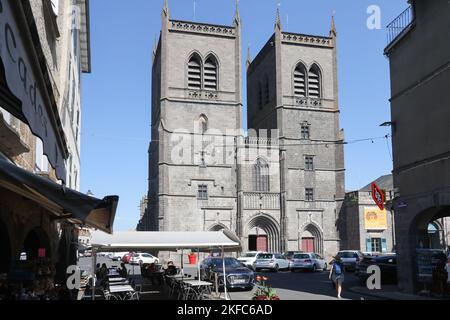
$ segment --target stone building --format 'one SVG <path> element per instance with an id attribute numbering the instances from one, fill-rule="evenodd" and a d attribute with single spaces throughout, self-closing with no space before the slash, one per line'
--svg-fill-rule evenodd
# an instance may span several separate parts
<path id="1" fill-rule="evenodd" d="M 64 266 L 74 262 L 79 227 L 85 224 L 111 232 L 118 197 L 99 200 L 79 193 L 80 145 L 80 84 L 81 73 L 90 71 L 89 16 L 89 0 L 68 0 L 20 1 L 0 0 L 0 238 L 0 273 L 7 273 L 12 262 L 19 260 L 23 252 L 28 259 L 46 258 L 58 266 L 59 277 L 65 277 Z"/>
<path id="2" fill-rule="evenodd" d="M 391 253 L 395 251 L 395 247 L 394 218 L 392 212 L 388 209 L 381 211 L 375 203 L 372 197 L 372 192 L 371 183 L 360 190 L 346 193 L 345 201 L 344 201 L 342 218 L 345 222 L 345 231 L 342 237 L 342 249 L 353 250 L 375 254 Z M 374 181 L 380 189 L 384 190 L 386 194 L 386 202 L 392 201 L 394 192 L 393 187 L 393 179 L 392 175 L 387 175 L 381 177 Z"/>
<path id="3" fill-rule="evenodd" d="M 450 92 L 448 88 L 450 81 L 450 44 L 447 33 L 450 28 L 450 7 L 447 0 L 426 1 L 422 0 L 407 1 L 412 5 L 388 26 L 389 38 L 390 42 L 385 50 L 390 62 L 391 84 L 391 121 L 387 124 L 391 125 L 394 161 L 393 175 L 395 192 L 393 207 L 395 218 L 399 286 L 402 291 L 413 292 L 423 289 L 423 283 L 419 283 L 417 249 L 432 248 L 430 237 L 430 229 L 437 228 L 442 218 L 450 216 L 450 141 L 448 137 L 448 120 L 450 116 Z M 445 250 L 445 243 L 441 243 L 440 248 Z"/>
<path id="4" fill-rule="evenodd" d="M 152 138 L 149 151 L 149 202 L 147 215 L 151 222 L 150 230 L 172 231 L 231 230 L 241 237 L 244 250 L 263 250 L 276 251 L 299 250 L 313 251 L 329 256 L 340 250 L 337 222 L 344 197 L 343 133 L 340 129 L 337 84 L 336 33 L 334 22 L 329 36 L 315 36 L 283 32 L 278 12 L 274 33 L 256 58 L 247 60 L 248 134 L 244 134 L 242 120 L 242 74 L 241 21 L 237 7 L 232 26 L 226 26 L 174 20 L 170 18 L 167 1 L 163 8 L 161 37 L 154 51 L 152 81 Z"/>

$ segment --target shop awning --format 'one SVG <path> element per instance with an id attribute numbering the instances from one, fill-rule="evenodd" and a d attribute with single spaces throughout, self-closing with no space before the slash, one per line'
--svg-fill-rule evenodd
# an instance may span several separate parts
<path id="1" fill-rule="evenodd" d="M 112 233 L 114 220 L 119 198 L 118 196 L 109 196 L 102 199 L 98 199 L 67 188 L 54 182 L 47 178 L 36 175 L 17 166 L 0 156 L 0 186 L 19 194 L 34 201 L 59 217 L 78 223 L 101 230 L 108 233 Z"/>
<path id="2" fill-rule="evenodd" d="M 148 250 L 167 251 L 173 251 L 187 249 L 191 249 L 205 251 L 222 248 L 226 251 L 236 251 L 240 249 L 240 241 L 235 235 L 228 231 L 224 230 L 215 232 L 140 232 L 136 231 L 128 232 L 116 232 L 110 235 L 103 232 L 94 232 L 91 241 L 91 246 L 99 252 L 144 251 Z"/>

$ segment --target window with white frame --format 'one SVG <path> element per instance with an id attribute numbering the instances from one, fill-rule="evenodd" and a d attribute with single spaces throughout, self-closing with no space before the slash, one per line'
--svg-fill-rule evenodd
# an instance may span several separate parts
<path id="1" fill-rule="evenodd" d="M 310 125 L 306 122 L 304 122 L 301 126 L 301 139 L 305 140 L 309 140 L 310 138 Z"/>
<path id="2" fill-rule="evenodd" d="M 305 170 L 309 171 L 313 171 L 314 169 L 314 157 L 312 156 L 305 156 Z"/>
<path id="3" fill-rule="evenodd" d="M 208 186 L 203 184 L 202 185 L 198 185 L 198 197 L 197 195 L 198 200 L 208 200 Z"/>
<path id="4" fill-rule="evenodd" d="M 47 157 L 44 153 L 42 140 L 36 136 L 35 141 L 35 168 L 36 172 L 48 172 L 49 170 L 48 158 Z"/>
<path id="5" fill-rule="evenodd" d="M 312 188 L 306 188 L 305 191 L 305 201 L 309 201 L 310 202 L 314 201 L 314 189 Z"/>

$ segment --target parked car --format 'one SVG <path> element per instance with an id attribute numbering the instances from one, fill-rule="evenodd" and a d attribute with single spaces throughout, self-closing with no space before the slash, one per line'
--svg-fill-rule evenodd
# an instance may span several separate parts
<path id="1" fill-rule="evenodd" d="M 254 262 L 255 262 L 259 254 L 265 253 L 261 251 L 250 251 L 248 252 L 247 252 L 237 259 L 237 260 L 243 264 L 247 267 L 251 269 L 253 269 Z"/>
<path id="2" fill-rule="evenodd" d="M 154 257 L 154 256 L 148 253 L 134 253 L 131 258 L 130 263 L 131 264 L 150 264 L 159 263 L 159 262 L 158 258 Z"/>
<path id="3" fill-rule="evenodd" d="M 286 259 L 291 260 L 292 260 L 293 256 L 296 254 L 303 253 L 303 251 L 288 251 L 282 254 L 284 255 Z"/>
<path id="4" fill-rule="evenodd" d="M 200 266 L 200 274 L 201 280 L 208 281 L 215 281 L 214 273 L 217 273 L 219 287 L 224 287 L 224 283 L 223 262 L 225 262 L 226 284 L 228 289 L 238 288 L 252 290 L 255 284 L 255 279 L 254 272 L 248 268 L 243 266 L 241 262 L 234 258 L 223 258 L 209 257 L 202 262 Z"/>
<path id="5" fill-rule="evenodd" d="M 254 264 L 254 268 L 252 268 L 256 271 L 259 271 L 265 269 L 271 270 L 276 272 L 281 269 L 289 270 L 289 260 L 287 260 L 285 256 L 280 253 L 262 253 L 264 254 L 259 254 Z"/>
<path id="6" fill-rule="evenodd" d="M 302 253 L 298 254 L 295 254 L 292 259 L 289 263 L 289 269 L 293 272 L 300 270 L 308 270 L 314 272 L 321 270 L 325 271 L 328 269 L 328 265 L 324 259 L 320 255 L 313 253 Z"/>
<path id="7" fill-rule="evenodd" d="M 133 253 L 129 252 L 130 253 L 127 253 L 123 256 L 121 260 L 122 262 L 127 264 L 130 263 Z"/>
<path id="8" fill-rule="evenodd" d="M 113 253 L 111 260 L 112 259 L 114 261 L 122 261 L 122 258 L 127 254 L 129 253 L 127 252 L 117 252 Z"/>
<path id="9" fill-rule="evenodd" d="M 341 259 L 344 266 L 345 271 L 355 271 L 357 263 L 362 260 L 364 256 L 360 251 L 354 250 L 345 250 L 338 252 L 337 256 Z"/>
<path id="10" fill-rule="evenodd" d="M 366 273 L 369 266 L 374 265 L 380 267 L 381 273 L 381 279 L 382 283 L 387 284 L 393 284 L 397 283 L 397 262 L 396 255 L 381 255 L 383 256 L 371 257 L 365 257 L 360 261 L 358 262 L 355 273 L 359 278 L 362 284 L 365 284 L 368 278 L 371 274 Z"/>

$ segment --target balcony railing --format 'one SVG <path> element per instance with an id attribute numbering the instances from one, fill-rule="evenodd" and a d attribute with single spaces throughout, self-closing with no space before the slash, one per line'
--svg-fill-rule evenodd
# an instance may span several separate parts
<path id="1" fill-rule="evenodd" d="M 400 37 L 405 30 L 412 24 L 414 20 L 414 16 L 413 7 L 411 6 L 404 11 L 395 19 L 387 26 L 387 37 L 388 45 L 390 44 L 399 37 Z"/>

